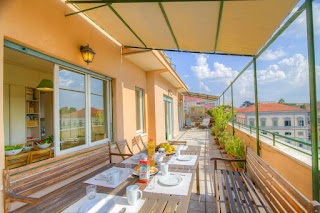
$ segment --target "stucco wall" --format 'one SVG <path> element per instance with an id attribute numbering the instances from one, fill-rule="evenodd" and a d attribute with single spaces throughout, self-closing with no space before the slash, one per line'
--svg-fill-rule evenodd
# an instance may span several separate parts
<path id="1" fill-rule="evenodd" d="M 3 56 L 3 50 L 4 52 L 3 43 L 3 35 L 1 31 L 0 32 L 0 100 L 3 100 Z M 1 170 L 0 179 L 0 212 L 2 212 L 3 208 L 3 179 L 2 170 L 3 170 L 5 165 L 4 162 L 4 148 L 0 148 L 0 172 Z M 0 147 L 4 147 L 4 129 L 3 122 L 0 122 Z M 3 121 L 4 118 L 3 113 L 3 101 L 0 101 L 0 121 Z M 0 8 L 0 12 L 1 14 L 1 10 Z"/>
<path id="2" fill-rule="evenodd" d="M 156 74 L 155 77 L 155 112 L 157 116 L 156 127 L 157 132 L 156 133 L 156 141 L 158 144 L 164 142 L 165 140 L 165 114 L 163 96 L 165 95 L 173 99 L 173 115 L 174 119 L 173 126 L 173 137 L 177 134 L 179 130 L 178 123 L 178 94 L 170 84 L 158 74 Z M 168 95 L 168 89 L 172 89 L 173 91 L 172 95 Z"/>
<path id="3" fill-rule="evenodd" d="M 262 142 L 261 143 L 261 157 L 276 171 L 281 175 L 309 199 L 312 199 L 312 172 L 311 167 L 278 150 L 271 146 Z M 235 128 L 235 135 L 239 137 L 248 145 L 255 151 L 257 150 L 256 142 L 256 138 L 249 135 Z M 232 132 L 232 127 L 228 125 L 228 131 Z"/>
<path id="4" fill-rule="evenodd" d="M 2 0 L 0 3 L 0 99 L 3 100 L 3 43 L 4 39 L 9 40 L 51 56 L 113 78 L 112 82 L 113 94 L 113 130 L 115 140 L 127 139 L 130 145 L 132 139 L 136 134 L 135 87 L 139 87 L 145 90 L 145 99 L 146 103 L 145 116 L 146 132 L 150 131 L 150 137 L 143 135 L 144 142 L 153 137 L 159 144 L 164 139 L 164 122 L 163 95 L 168 93 L 169 88 L 173 90 L 174 128 L 174 135 L 178 133 L 178 111 L 177 92 L 171 84 L 161 77 L 159 71 L 151 72 L 151 75 L 147 77 L 147 73 L 125 58 L 121 56 L 121 48 L 112 42 L 96 28 L 91 25 L 79 15 L 75 15 L 68 17 L 64 15 L 72 12 L 63 1 L 55 0 L 45 0 L 16 1 Z M 81 45 L 87 45 L 88 44 L 96 53 L 93 63 L 87 65 L 83 60 L 79 49 Z M 0 122 L 0 147 L 4 147 L 4 143 L 3 122 Z M 4 167 L 4 149 L 0 148 L 0 172 Z M 0 105 L 0 121 L 3 121 L 3 103 L 1 100 Z M 0 180 L 2 184 L 2 175 L 0 175 Z M 0 198 L 2 203 L 2 192 Z M 2 206 L 0 203 L 0 210 Z"/>

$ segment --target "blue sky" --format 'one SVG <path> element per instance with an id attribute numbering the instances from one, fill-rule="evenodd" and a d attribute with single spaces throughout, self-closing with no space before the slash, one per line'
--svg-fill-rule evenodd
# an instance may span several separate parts
<path id="1" fill-rule="evenodd" d="M 257 61 L 258 79 L 259 101 L 277 101 L 281 98 L 284 98 L 286 102 L 309 102 L 308 63 L 306 25 L 306 15 L 304 11 L 290 26 L 268 49 Z M 189 87 L 189 91 L 209 94 L 214 95 L 220 95 L 243 68 L 247 65 L 251 58 L 247 57 L 209 55 L 172 52 L 165 52 L 174 64 L 176 70 L 182 79 Z M 254 101 L 253 84 L 253 67 L 249 67 L 247 71 L 238 79 L 234 86 L 234 99 L 236 107 L 246 100 Z M 320 61 L 320 0 L 315 0 L 313 5 L 316 55 L 317 83 L 320 88 Z M 225 100 L 226 102 L 230 101 L 230 91 L 226 91 Z M 294 10 L 294 11 L 301 5 L 301 1 Z M 318 97 L 320 96 L 320 90 L 317 89 Z"/>

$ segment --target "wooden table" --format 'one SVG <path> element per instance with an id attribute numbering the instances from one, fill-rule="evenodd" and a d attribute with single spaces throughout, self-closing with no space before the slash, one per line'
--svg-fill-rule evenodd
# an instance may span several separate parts
<path id="1" fill-rule="evenodd" d="M 197 177 L 197 181 L 199 184 L 199 159 L 200 147 L 194 146 L 189 146 L 187 150 L 181 151 L 182 154 L 187 154 L 198 155 L 197 161 L 195 166 L 169 165 L 169 171 L 171 172 L 192 173 L 192 177 L 188 192 L 188 195 L 184 196 L 169 194 L 152 193 L 144 192 L 142 198 L 146 200 L 139 213 L 164 212 L 187 212 L 189 203 L 191 196 L 191 192 L 195 177 Z M 49 194 L 42 197 L 40 202 L 35 205 L 27 205 L 13 212 L 60 212 L 79 200 L 86 195 L 85 189 L 88 184 L 82 183 L 86 180 L 114 166 L 123 167 L 125 166 L 121 163 L 117 164 L 109 164 L 64 186 Z M 131 176 L 115 189 L 97 186 L 97 192 L 126 197 L 126 187 L 135 184 L 139 186 L 140 190 L 143 190 L 148 185 L 139 183 L 139 178 L 136 176 Z M 196 186 L 199 193 L 199 185 Z"/>

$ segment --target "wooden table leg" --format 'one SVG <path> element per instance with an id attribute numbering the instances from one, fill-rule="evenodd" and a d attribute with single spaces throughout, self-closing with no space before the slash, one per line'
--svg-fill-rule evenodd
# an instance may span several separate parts
<path id="1" fill-rule="evenodd" d="M 196 172 L 197 186 L 197 195 L 200 195 L 200 184 L 199 169 L 199 163 L 198 163 Z"/>

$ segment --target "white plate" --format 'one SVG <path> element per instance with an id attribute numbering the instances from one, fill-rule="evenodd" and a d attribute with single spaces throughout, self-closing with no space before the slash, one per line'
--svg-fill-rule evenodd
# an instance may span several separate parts
<path id="1" fill-rule="evenodd" d="M 86 203 L 80 208 L 79 213 L 104 213 L 109 212 L 114 208 L 115 204 L 113 200 L 110 199 L 112 198 L 102 198 L 104 199 L 98 198 L 94 198 L 96 199 L 91 200 Z"/>
<path id="2" fill-rule="evenodd" d="M 181 161 L 189 161 L 193 159 L 193 157 L 192 156 L 184 155 L 186 156 L 181 156 L 176 158 L 176 160 Z"/>
<path id="3" fill-rule="evenodd" d="M 178 175 L 169 175 L 161 177 L 160 177 L 158 181 L 162 184 L 168 186 L 175 186 L 179 185 L 182 181 L 182 178 Z"/>

